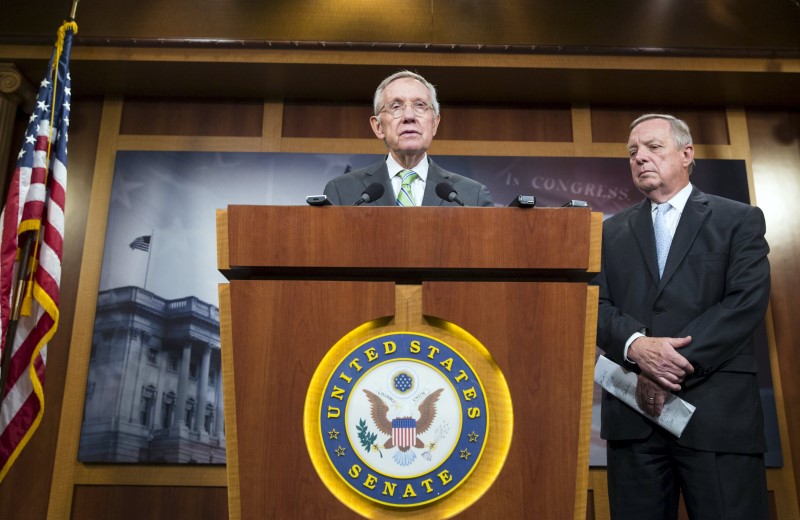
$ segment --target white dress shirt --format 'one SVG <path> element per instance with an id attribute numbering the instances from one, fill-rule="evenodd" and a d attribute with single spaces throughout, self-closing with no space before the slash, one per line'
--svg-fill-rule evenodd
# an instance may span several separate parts
<path id="1" fill-rule="evenodd" d="M 429 165 L 427 158 L 427 154 L 425 154 L 420 162 L 412 168 L 409 169 L 413 171 L 419 176 L 411 182 L 411 189 L 414 200 L 415 206 L 421 206 L 424 195 Z M 388 154 L 386 161 L 388 172 L 396 199 L 401 189 L 402 179 L 396 175 L 401 171 L 407 169 L 397 163 L 391 154 Z"/>

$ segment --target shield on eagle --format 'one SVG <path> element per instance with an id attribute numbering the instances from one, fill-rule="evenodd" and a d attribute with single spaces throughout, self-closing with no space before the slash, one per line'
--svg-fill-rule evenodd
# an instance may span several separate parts
<path id="1" fill-rule="evenodd" d="M 409 417 L 405 417 L 403 418 L 396 418 L 392 420 L 392 436 L 393 444 L 398 447 L 404 452 L 416 444 L 416 420 Z"/>

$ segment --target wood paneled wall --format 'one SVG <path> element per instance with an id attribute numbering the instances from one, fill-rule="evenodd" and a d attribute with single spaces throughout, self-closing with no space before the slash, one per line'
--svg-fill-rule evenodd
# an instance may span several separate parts
<path id="1" fill-rule="evenodd" d="M 290 0 L 220 2 L 216 0 L 162 0 L 157 2 L 115 2 L 111 5 L 97 2 L 81 3 L 77 12 L 81 34 L 89 38 L 176 39 L 192 38 L 228 41 L 247 40 L 349 42 L 403 42 L 423 44 L 449 44 L 606 47 L 708 49 L 731 49 L 736 51 L 797 48 L 796 31 L 800 14 L 791 1 L 698 2 L 694 0 L 673 0 L 666 2 L 555 3 L 550 0 L 409 0 L 389 4 L 367 0 L 316 0 L 312 2 L 298 2 Z M 0 34 L 51 37 L 48 22 L 57 23 L 68 14 L 70 3 L 62 0 L 42 0 L 37 3 L 11 0 L 0 22 Z"/>
<path id="2" fill-rule="evenodd" d="M 77 485 L 75 489 L 71 517 L 76 519 L 109 518 L 116 520 L 137 520 L 158 518 L 167 519 L 223 519 L 228 517 L 226 487 L 212 487 L 208 488 L 164 486 L 97 486 Z"/>
<path id="3" fill-rule="evenodd" d="M 63 258 L 60 313 L 57 333 L 48 346 L 48 367 L 45 383 L 45 408 L 41 425 L 0 486 L 0 518 L 14 519 L 19 518 L 46 519 L 48 498 L 50 493 L 55 451 L 59 433 L 59 424 L 63 407 L 62 398 L 67 377 L 67 365 L 71 349 L 70 338 L 74 322 L 79 322 L 84 318 L 75 316 L 78 282 L 78 276 L 80 272 L 84 237 L 87 227 L 88 210 L 102 107 L 102 101 L 95 99 L 83 99 L 74 101 L 69 156 L 69 177 L 65 213 L 66 223 Z M 73 414 L 75 408 L 66 405 Z"/>
<path id="4" fill-rule="evenodd" d="M 694 142 L 698 144 L 725 145 L 731 144 L 729 138 L 728 123 L 725 111 L 718 108 L 701 109 L 678 107 L 658 106 L 631 108 L 610 107 L 604 106 L 592 106 L 592 134 L 594 142 L 627 143 L 630 123 L 640 115 L 647 113 L 669 113 L 686 121 L 690 128 Z"/>
<path id="5" fill-rule="evenodd" d="M 202 518 L 223 518 L 227 515 L 224 468 L 85 465 L 75 462 L 102 249 L 115 152 L 120 149 L 382 153 L 383 146 L 368 129 L 369 105 L 293 100 L 246 100 L 124 99 L 109 96 L 105 100 L 75 99 L 70 140 L 70 175 L 61 323 L 49 351 L 44 423 L 0 488 L 0 518 L 107 518 L 146 504 L 147 518 L 169 518 L 202 503 Z M 800 117 L 796 111 L 747 111 L 726 107 L 671 107 L 666 101 L 664 106 L 638 107 L 523 105 L 444 105 L 442 123 L 432 154 L 624 157 L 629 121 L 644 111 L 668 111 L 686 119 L 694 130 L 699 157 L 746 159 L 756 200 L 767 216 L 773 273 L 773 371 L 780 380 L 776 388 L 787 415 L 780 417 L 788 468 L 800 466 L 800 439 L 800 381 L 792 375 L 800 371 L 800 334 L 795 327 L 800 280 L 795 260 L 800 254 L 800 234 L 787 224 L 797 218 L 788 212 L 800 195 Z M 590 493 L 592 518 L 602 519 L 607 512 L 601 483 Z M 770 487 L 779 494 L 798 493 L 798 489 L 780 488 L 790 481 L 770 470 Z"/>
<path id="6" fill-rule="evenodd" d="M 796 493 L 800 496 L 800 414 L 800 331 L 797 318 L 800 301 L 800 229 L 797 208 L 800 197 L 800 111 L 771 111 L 747 110 L 747 127 L 752 157 L 752 168 L 756 201 L 764 212 L 767 223 L 767 238 L 771 248 L 770 259 L 772 280 L 771 310 L 774 353 L 779 369 L 780 387 L 782 391 L 782 403 L 785 413 L 787 430 L 786 436 L 792 449 L 790 461 L 784 453 L 785 462 L 794 465 Z"/>
<path id="7" fill-rule="evenodd" d="M 218 136 L 241 137 L 260 137 L 262 132 L 263 105 L 261 101 L 221 100 L 195 100 L 191 101 L 171 99 L 135 99 L 126 99 L 119 131 L 120 135 L 177 136 Z"/>

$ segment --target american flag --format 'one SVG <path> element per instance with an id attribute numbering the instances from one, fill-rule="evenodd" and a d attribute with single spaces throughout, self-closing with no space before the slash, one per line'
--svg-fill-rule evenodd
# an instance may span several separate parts
<path id="1" fill-rule="evenodd" d="M 150 235 L 147 235 L 138 237 L 128 245 L 133 250 L 140 250 L 148 253 L 150 247 L 151 237 Z"/>
<path id="2" fill-rule="evenodd" d="M 30 118 L 0 221 L 0 349 L 9 363 L 3 366 L 5 383 L 0 404 L 0 480 L 1 482 L 41 422 L 44 408 L 44 384 L 47 344 L 57 330 L 59 316 L 58 308 L 63 246 L 67 169 L 67 135 L 70 107 L 70 89 L 69 60 L 73 35 L 78 31 L 75 22 L 65 22 L 58 32 L 58 39 L 44 79 L 41 83 L 34 112 Z M 17 275 L 24 263 L 19 251 L 23 233 L 34 241 L 31 249 L 33 274 L 29 276 L 26 292 L 13 340 L 6 339 L 12 312 L 12 293 Z"/>

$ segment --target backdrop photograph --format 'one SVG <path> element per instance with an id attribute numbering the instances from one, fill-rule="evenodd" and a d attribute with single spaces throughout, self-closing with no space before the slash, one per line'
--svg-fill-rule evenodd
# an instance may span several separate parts
<path id="1" fill-rule="evenodd" d="M 304 205 L 306 196 L 320 194 L 328 181 L 347 171 L 365 166 L 381 159 L 375 155 L 208 152 L 158 152 L 124 151 L 117 153 L 108 218 L 94 327 L 79 452 L 81 462 L 124 463 L 225 464 L 225 450 L 219 328 L 218 284 L 227 282 L 217 270 L 215 210 L 236 204 Z M 627 159 L 510 157 L 435 156 L 438 165 L 486 184 L 497 206 L 506 206 L 519 195 L 534 195 L 537 207 L 559 207 L 572 200 L 581 200 L 607 217 L 643 199 L 632 185 Z M 737 160 L 699 160 L 691 181 L 704 191 L 742 201 L 749 202 L 745 162 Z M 782 465 L 766 338 L 762 326 L 759 344 L 759 374 L 770 448 L 767 458 L 768 466 Z M 599 437 L 599 390 L 595 387 L 590 465 L 605 466 L 605 444 Z M 524 348 L 567 348 L 559 345 L 528 345 Z"/>

